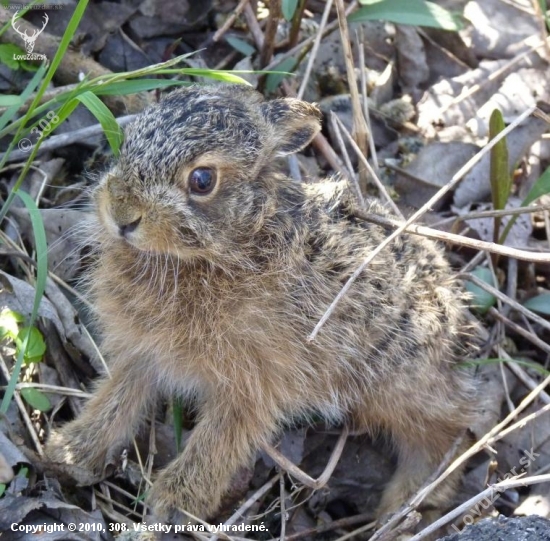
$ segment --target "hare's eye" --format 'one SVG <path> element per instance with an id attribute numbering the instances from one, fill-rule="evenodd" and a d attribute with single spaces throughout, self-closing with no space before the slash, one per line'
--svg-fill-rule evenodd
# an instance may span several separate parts
<path id="1" fill-rule="evenodd" d="M 190 173 L 189 180 L 189 189 L 194 193 L 204 195 L 210 193 L 216 184 L 216 175 L 215 170 L 208 168 L 196 168 Z"/>

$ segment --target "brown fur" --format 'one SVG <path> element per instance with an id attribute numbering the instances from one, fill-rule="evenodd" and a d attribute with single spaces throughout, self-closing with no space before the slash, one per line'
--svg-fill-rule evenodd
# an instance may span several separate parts
<path id="1" fill-rule="evenodd" d="M 104 337 L 103 348 L 110 362 L 112 378 L 103 380 L 81 416 L 52 436 L 46 451 L 53 460 L 71 462 L 100 473 L 112 453 L 128 442 L 157 396 L 179 395 L 192 400 L 198 409 L 198 422 L 184 451 L 157 477 L 150 500 L 162 516 L 178 508 L 206 518 L 216 512 L 236 470 L 251 461 L 260 445 L 273 441 L 283 424 L 299 415 L 323 414 L 331 423 L 348 423 L 357 430 L 381 431 L 391 437 L 399 457 L 398 471 L 386 491 L 378 513 L 394 510 L 429 476 L 454 441 L 473 421 L 475 404 L 475 387 L 470 375 L 455 365 L 470 332 L 463 316 L 463 297 L 438 246 L 428 240 L 407 235 L 399 237 L 368 266 L 312 344 L 305 340 L 354 269 L 390 233 L 379 226 L 357 220 L 346 185 L 329 180 L 315 185 L 300 185 L 276 172 L 274 158 L 302 149 L 320 129 L 317 107 L 291 99 L 264 102 L 260 95 L 245 87 L 221 86 L 178 90 L 142 114 L 128 130 L 119 160 L 94 191 L 98 218 L 96 230 L 98 260 L 88 279 Z M 211 195 L 190 194 L 186 178 L 198 165 L 217 169 L 218 183 Z M 442 506 L 454 490 L 456 475 L 426 503 Z M 388 214 L 377 201 L 368 202 L 370 213 Z M 133 231 L 122 237 L 118 227 L 134 223 Z"/>

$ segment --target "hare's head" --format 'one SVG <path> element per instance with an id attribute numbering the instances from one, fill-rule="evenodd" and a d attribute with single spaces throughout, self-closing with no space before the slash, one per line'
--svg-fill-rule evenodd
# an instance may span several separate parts
<path id="1" fill-rule="evenodd" d="M 273 174 L 272 162 L 276 157 L 297 152 L 309 143 L 319 130 L 319 110 L 314 106 L 295 99 L 281 99 L 265 102 L 260 94 L 242 85 L 224 86 L 179 89 L 170 94 L 159 104 L 149 108 L 127 129 L 119 160 L 96 189 L 95 196 L 99 218 L 111 242 L 124 243 L 138 251 L 171 255 L 184 258 L 202 257 L 212 259 L 247 242 L 253 232 L 261 228 L 265 216 L 283 210 L 276 208 L 277 176 Z"/>

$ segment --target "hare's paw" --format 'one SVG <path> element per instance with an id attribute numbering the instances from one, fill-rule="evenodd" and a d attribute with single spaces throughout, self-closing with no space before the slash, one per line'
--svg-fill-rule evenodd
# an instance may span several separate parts
<path id="1" fill-rule="evenodd" d="M 193 476 L 169 466 L 168 468 L 161 472 L 150 491 L 148 499 L 154 510 L 155 515 L 163 520 L 181 522 L 182 517 L 187 518 L 197 517 L 204 520 L 208 518 L 216 509 L 220 501 L 220 495 L 212 492 L 215 487 L 209 487 L 193 482 Z M 184 516 L 185 512 L 190 515 Z"/>
<path id="2" fill-rule="evenodd" d="M 45 454 L 47 459 L 54 463 L 69 465 L 68 473 L 82 484 L 90 484 L 90 478 L 99 480 L 105 476 L 104 471 L 107 461 L 108 449 L 102 448 L 95 439 L 93 434 L 88 432 L 77 421 L 65 425 L 62 429 L 51 434 L 45 448 Z"/>

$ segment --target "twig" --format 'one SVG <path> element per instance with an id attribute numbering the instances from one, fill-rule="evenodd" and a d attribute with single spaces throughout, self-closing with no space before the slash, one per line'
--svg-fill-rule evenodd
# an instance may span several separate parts
<path id="1" fill-rule="evenodd" d="M 436 117 L 441 115 L 447 111 L 451 107 L 459 103 L 479 91 L 487 85 L 505 74 L 511 68 L 538 49 L 547 45 L 548 39 L 545 39 L 533 46 L 528 50 L 518 55 L 503 66 L 492 73 L 480 83 L 474 85 L 467 90 L 451 100 L 440 108 L 435 116 Z"/>
<path id="2" fill-rule="evenodd" d="M 346 169 L 344 165 L 336 153 L 325 138 L 322 133 L 318 133 L 313 140 L 311 144 L 320 152 L 321 152 L 331 167 L 336 171 L 345 171 Z M 286 96 L 291 97 L 296 97 L 295 93 L 287 81 L 284 81 L 280 84 Z"/>
<path id="3" fill-rule="evenodd" d="M 518 125 L 535 111 L 537 107 L 531 107 L 519 116 L 508 127 L 503 130 L 493 139 L 478 153 L 465 164 L 459 171 L 455 173 L 449 182 L 445 185 L 426 203 L 408 219 L 405 223 L 400 226 L 374 249 L 348 280 L 324 314 L 308 338 L 308 341 L 313 341 L 322 327 L 331 315 L 342 298 L 347 294 L 353 283 L 375 257 L 410 225 L 419 218 L 426 212 L 442 197 L 452 189 L 473 166 L 481 160 L 484 155 L 488 153 L 499 140 L 506 136 Z"/>
<path id="4" fill-rule="evenodd" d="M 309 79 L 318 51 L 327 22 L 333 2 L 333 0 L 327 0 L 316 38 L 311 51 L 309 57 L 305 72 L 297 96 L 298 99 L 303 99 L 304 93 L 306 89 Z"/>
<path id="5" fill-rule="evenodd" d="M 338 145 L 339 145 L 340 151 L 346 165 L 345 175 L 355 196 L 360 207 L 365 209 L 365 201 L 352 166 L 350 158 L 342 136 L 342 132 L 336 120 L 336 115 L 331 111 L 330 119 Z"/>
<path id="6" fill-rule="evenodd" d="M 368 128 L 364 117 L 355 74 L 355 70 L 345 9 L 343 0 L 336 0 L 336 6 L 342 43 L 352 107 L 353 128 L 352 130 L 353 138 L 360 150 L 361 154 L 367 155 L 368 149 L 367 134 Z M 359 176 L 360 184 L 364 192 L 366 192 L 367 182 L 367 176 L 364 171 L 360 171 Z"/>
<path id="7" fill-rule="evenodd" d="M 287 51 L 278 55 L 278 57 L 263 68 L 266 72 L 274 69 L 282 62 L 288 58 L 292 57 L 303 49 L 310 46 L 315 40 L 317 36 L 312 35 L 294 47 Z M 321 37 L 325 37 L 332 32 L 338 27 L 338 21 L 336 20 L 327 25 Z M 357 0 L 353 0 L 346 10 L 346 15 L 349 15 L 357 5 Z"/>
<path id="8" fill-rule="evenodd" d="M 93 395 L 80 390 L 67 387 L 45 384 L 30 382 L 23 382 L 16 385 L 16 389 L 19 390 L 27 388 L 34 388 L 39 389 L 44 392 L 49 393 L 59 394 L 69 396 L 74 396 L 79 398 L 90 399 Z M 0 386 L 0 390 L 3 390 L 7 387 L 3 386 Z"/>
<path id="9" fill-rule="evenodd" d="M 224 526 L 229 526 L 235 524 L 236 521 L 242 518 L 248 509 L 258 500 L 272 488 L 282 475 L 278 473 L 255 492 L 231 515 L 229 519 L 224 522 Z M 217 541 L 217 536 L 213 536 L 210 541 Z"/>
<path id="10" fill-rule="evenodd" d="M 399 217 L 403 218 L 403 215 L 387 191 L 386 187 L 385 187 L 361 150 L 351 136 L 351 135 L 337 115 L 331 112 L 331 116 L 334 116 L 335 120 L 346 137 L 346 138 L 356 153 L 358 157 L 371 175 L 380 193 L 387 202 L 395 214 Z"/>
<path id="11" fill-rule="evenodd" d="M 249 3 L 247 3 L 244 9 L 244 12 L 250 32 L 255 42 L 256 46 L 259 51 L 263 50 L 264 44 L 264 36 L 259 24 L 256 18 L 254 11 Z"/>
<path id="12" fill-rule="evenodd" d="M 264 34 L 264 41 L 260 56 L 260 67 L 265 67 L 270 61 L 273 56 L 273 52 L 274 52 L 277 29 L 281 13 L 281 0 L 271 0 L 269 4 L 269 15 Z"/>
<path id="13" fill-rule="evenodd" d="M 493 307 L 489 308 L 489 314 L 491 315 L 509 327 L 515 332 L 525 338 L 533 344 L 541 349 L 550 355 L 550 346 L 545 342 L 539 338 L 533 333 L 529 332 L 519 325 L 506 317 Z"/>
<path id="14" fill-rule="evenodd" d="M 38 154 L 47 151 L 62 147 L 71 144 L 87 140 L 92 137 L 103 133 L 103 129 L 99 123 L 94 125 L 69 132 L 48 137 L 41 145 Z M 15 150 L 11 152 L 7 159 L 8 162 L 23 160 L 28 157 L 30 150 L 29 151 Z M 138 115 L 127 115 L 122 117 L 117 117 L 117 122 L 120 126 L 124 126 L 131 122 Z M 0 161 L 4 158 L 5 153 L 0 153 Z"/>
<path id="15" fill-rule="evenodd" d="M 227 19 L 224 23 L 221 28 L 218 29 L 211 39 L 216 42 L 224 35 L 244 9 L 247 4 L 250 0 L 241 0 L 231 15 Z"/>
<path id="16" fill-rule="evenodd" d="M 390 518 L 379 530 L 375 532 L 370 541 L 382 541 L 387 539 L 389 532 L 393 532 L 394 528 L 399 528 L 401 521 L 415 511 L 413 506 L 409 504 L 393 514 Z M 446 453 L 438 467 L 429 477 L 417 491 L 416 496 L 437 480 L 453 458 L 464 439 L 464 434 L 457 438 L 456 438 L 451 447 Z"/>
<path id="17" fill-rule="evenodd" d="M 319 489 L 326 485 L 332 474 L 340 458 L 349 432 L 347 426 L 343 426 L 338 440 L 325 469 L 321 475 L 316 479 L 314 479 L 304 472 L 277 450 L 271 446 L 263 444 L 262 448 L 282 469 L 300 481 L 306 486 L 315 490 Z"/>
<path id="18" fill-rule="evenodd" d="M 281 517 L 280 521 L 281 525 L 280 532 L 280 541 L 285 541 L 286 527 L 286 498 L 284 480 L 284 475 L 280 475 L 280 517 Z"/>
<path id="19" fill-rule="evenodd" d="M 37 451 L 40 456 L 43 457 L 44 453 L 42 446 L 35 431 L 33 424 L 27 412 L 25 405 L 18 392 L 15 392 L 13 396 L 30 436 Z M 8 368 L 2 355 L 0 353 L 0 371 L 6 381 L 10 381 L 10 373 Z"/>
<path id="20" fill-rule="evenodd" d="M 418 506 L 431 491 L 437 486 L 460 465 L 482 449 L 488 445 L 490 445 L 495 441 L 495 437 L 513 420 L 533 402 L 544 388 L 550 384 L 550 376 L 548 376 L 523 399 L 522 402 L 499 423 L 477 442 L 453 462 L 441 476 L 423 491 L 415 497 L 411 504 L 414 507 Z M 526 423 L 522 423 L 522 426 Z"/>
<path id="21" fill-rule="evenodd" d="M 516 258 L 516 259 L 534 262 L 550 262 L 550 252 L 531 252 L 494 243 L 475 239 L 420 225 L 413 224 L 405 227 L 405 232 L 457 245 Z M 359 218 L 380 225 L 396 228 L 400 227 L 404 222 L 397 220 L 378 215 L 368 214 L 355 208 L 354 215 Z"/>
<path id="22" fill-rule="evenodd" d="M 372 518 L 372 513 L 363 513 L 356 515 L 336 520 L 324 525 L 302 531 L 286 536 L 285 541 L 296 541 L 304 537 L 315 536 L 319 534 L 355 525 L 355 524 L 371 520 Z M 377 522 L 373 521 L 367 525 L 373 529 Z M 279 538 L 273 538 L 268 541 L 279 541 Z"/>
<path id="23" fill-rule="evenodd" d="M 367 90 L 367 73 L 365 59 L 363 38 L 364 40 L 363 29 L 361 26 L 360 29 L 361 39 L 357 38 L 359 43 L 358 49 L 359 51 L 359 64 L 361 83 L 361 92 L 363 107 L 363 112 L 368 131 L 368 140 L 371 158 L 372 157 L 374 171 L 378 172 L 379 168 L 379 164 L 373 134 L 368 101 Z"/>
<path id="24" fill-rule="evenodd" d="M 491 495 L 496 491 L 502 492 L 510 488 L 521 487 L 542 483 L 550 481 L 550 474 L 534 476 L 520 478 L 516 478 L 504 480 L 488 487 L 488 488 L 445 515 L 411 538 L 409 541 L 419 541 L 423 539 L 466 511 L 475 506 L 478 502 Z"/>
<path id="25" fill-rule="evenodd" d="M 528 318 L 545 328 L 546 330 L 550 330 L 550 323 L 544 319 L 501 292 L 497 289 L 473 275 L 469 273 L 458 275 L 470 281 L 494 296 L 501 301 L 510 305 L 516 310 L 523 314 Z"/>

